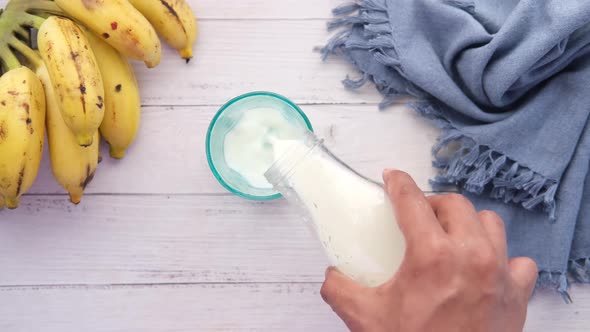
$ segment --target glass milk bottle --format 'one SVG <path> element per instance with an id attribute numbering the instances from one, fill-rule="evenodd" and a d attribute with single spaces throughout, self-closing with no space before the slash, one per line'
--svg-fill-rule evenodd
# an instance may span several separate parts
<path id="1" fill-rule="evenodd" d="M 379 286 L 389 280 L 397 270 L 404 256 L 405 243 L 394 216 L 392 205 L 382 186 L 360 175 L 334 156 L 313 133 L 307 132 L 302 140 L 278 141 L 273 142 L 273 148 L 277 157 L 276 162 L 265 174 L 269 182 L 289 201 L 304 211 L 305 218 L 312 227 L 323 246 L 332 265 L 351 278 L 369 287 Z"/>

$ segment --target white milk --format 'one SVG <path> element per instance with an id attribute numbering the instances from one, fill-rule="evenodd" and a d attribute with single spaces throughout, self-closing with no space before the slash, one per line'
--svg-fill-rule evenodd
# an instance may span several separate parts
<path id="1" fill-rule="evenodd" d="M 225 160 L 228 166 L 243 177 L 254 187 L 263 189 L 272 188 L 272 186 L 263 175 L 275 161 L 270 138 L 283 139 L 296 139 L 303 136 L 303 130 L 294 126 L 280 111 L 267 108 L 262 108 L 258 109 L 253 109 L 243 113 L 242 117 L 232 129 L 225 137 L 224 146 L 224 154 Z"/>
<path id="2" fill-rule="evenodd" d="M 404 254 L 405 244 L 396 222 L 391 204 L 382 187 L 357 174 L 329 153 L 310 132 L 306 133 L 289 122 L 280 111 L 269 109 L 256 109 L 247 111 L 226 136 L 224 144 L 227 165 L 241 175 L 252 185 L 259 188 L 276 188 L 289 200 L 305 211 L 309 221 L 324 247 L 333 265 L 350 277 L 368 286 L 377 286 L 390 279 L 398 268 Z"/>
<path id="3" fill-rule="evenodd" d="M 390 201 L 381 186 L 362 177 L 343 164 L 320 145 L 310 149 L 310 141 L 275 141 L 273 145 L 276 154 L 284 157 L 266 174 L 271 181 L 280 181 L 276 187 L 289 199 L 296 201 L 307 210 L 309 218 L 333 265 L 350 277 L 367 286 L 377 286 L 389 280 L 397 270 L 404 256 L 405 243 L 396 221 Z"/>

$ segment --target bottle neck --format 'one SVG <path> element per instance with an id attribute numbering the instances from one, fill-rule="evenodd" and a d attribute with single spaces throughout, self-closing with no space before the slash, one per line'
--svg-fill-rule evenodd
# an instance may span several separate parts
<path id="1" fill-rule="evenodd" d="M 315 136 L 312 132 L 307 131 L 301 139 L 275 142 L 275 152 L 277 153 L 278 157 L 271 167 L 265 174 L 266 179 L 276 188 L 291 176 L 294 171 L 299 164 L 319 147 L 323 144 L 324 141 Z"/>

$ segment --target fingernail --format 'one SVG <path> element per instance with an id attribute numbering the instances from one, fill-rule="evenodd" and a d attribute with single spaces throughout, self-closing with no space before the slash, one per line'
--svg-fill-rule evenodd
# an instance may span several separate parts
<path id="1" fill-rule="evenodd" d="M 396 171 L 395 169 L 385 169 L 383 172 L 383 180 L 386 181 L 387 181 L 387 180 L 391 174 L 392 173 Z"/>

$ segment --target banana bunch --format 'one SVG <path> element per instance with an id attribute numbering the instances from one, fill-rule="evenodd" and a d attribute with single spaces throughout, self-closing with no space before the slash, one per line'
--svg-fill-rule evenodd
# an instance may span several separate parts
<path id="1" fill-rule="evenodd" d="M 21 197 L 33 184 L 40 166 L 46 135 L 53 174 L 58 183 L 68 192 L 72 203 L 79 204 L 85 189 L 94 177 L 100 158 L 99 144 L 102 138 L 109 144 L 111 158 L 122 159 L 138 134 L 141 112 L 141 101 L 138 83 L 129 59 L 142 61 L 151 69 L 160 63 L 162 48 L 159 35 L 188 62 L 192 57 L 197 34 L 197 24 L 193 12 L 185 0 L 11 0 L 0 14 L 0 62 L 3 74 L 0 78 L 0 208 L 17 208 Z"/>

